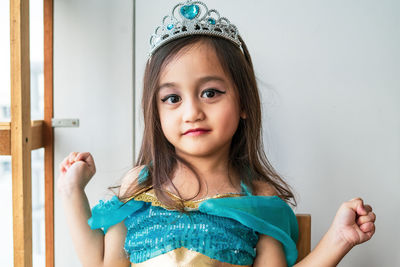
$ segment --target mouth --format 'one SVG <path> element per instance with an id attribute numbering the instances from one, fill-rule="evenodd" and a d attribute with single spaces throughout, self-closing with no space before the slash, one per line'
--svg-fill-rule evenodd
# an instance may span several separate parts
<path id="1" fill-rule="evenodd" d="M 184 135 L 192 136 L 196 136 L 204 134 L 210 132 L 211 130 L 199 128 L 195 129 L 191 129 L 185 132 Z"/>

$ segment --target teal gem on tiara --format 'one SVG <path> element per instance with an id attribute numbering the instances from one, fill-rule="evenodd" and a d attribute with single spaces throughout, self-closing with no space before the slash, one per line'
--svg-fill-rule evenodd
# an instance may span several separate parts
<path id="1" fill-rule="evenodd" d="M 190 20 L 194 19 L 199 13 L 199 9 L 200 9 L 198 5 L 185 5 L 181 7 L 180 12 L 184 17 Z"/>
<path id="2" fill-rule="evenodd" d="M 170 23 L 172 24 L 168 24 L 166 28 L 168 29 L 166 30 L 170 30 L 174 28 L 174 24 Z"/>
<path id="3" fill-rule="evenodd" d="M 207 20 L 209 24 L 213 25 L 217 24 L 216 23 L 215 19 L 211 18 L 207 18 L 209 19 Z"/>

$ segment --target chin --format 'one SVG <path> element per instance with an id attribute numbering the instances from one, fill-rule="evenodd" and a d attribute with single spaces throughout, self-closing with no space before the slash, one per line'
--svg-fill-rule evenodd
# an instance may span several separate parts
<path id="1" fill-rule="evenodd" d="M 211 146 L 209 149 L 205 149 L 203 146 L 202 148 L 195 149 L 197 148 L 183 150 L 179 150 L 179 154 L 185 155 L 193 157 L 206 157 L 210 156 L 215 155 L 216 151 L 218 151 L 218 149 L 216 149 L 216 147 L 211 148 Z"/>

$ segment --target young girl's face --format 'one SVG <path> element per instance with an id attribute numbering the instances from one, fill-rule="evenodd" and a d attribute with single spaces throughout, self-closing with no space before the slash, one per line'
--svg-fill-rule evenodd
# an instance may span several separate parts
<path id="1" fill-rule="evenodd" d="M 176 153 L 181 156 L 202 157 L 224 153 L 228 154 L 232 138 L 238 126 L 240 115 L 244 118 L 245 114 L 240 112 L 239 101 L 235 88 L 229 77 L 224 71 L 213 48 L 203 43 L 198 43 L 186 50 L 179 52 L 177 56 L 161 71 L 157 103 L 162 130 L 167 139 L 175 148 Z M 198 128 L 205 131 L 186 132 Z"/>

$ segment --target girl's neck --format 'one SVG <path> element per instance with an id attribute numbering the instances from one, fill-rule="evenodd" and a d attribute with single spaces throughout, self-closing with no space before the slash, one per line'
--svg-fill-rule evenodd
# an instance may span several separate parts
<path id="1" fill-rule="evenodd" d="M 229 169 L 227 161 L 202 162 L 201 160 L 195 163 L 191 162 L 194 166 L 196 171 L 200 177 L 201 189 L 198 195 L 196 195 L 199 190 L 199 183 L 192 171 L 183 164 L 178 162 L 177 167 L 172 176 L 172 180 L 175 186 L 183 198 L 190 198 L 196 196 L 195 199 L 213 196 L 217 194 L 230 193 L 241 193 L 240 183 L 240 179 L 233 169 Z M 171 192 L 177 194 L 172 185 L 167 185 L 166 189 Z"/>
<path id="2" fill-rule="evenodd" d="M 230 143 L 229 143 L 219 149 L 219 151 L 215 151 L 209 155 L 200 157 L 186 154 L 176 151 L 177 154 L 191 164 L 201 179 L 207 182 L 212 182 L 208 180 L 217 175 L 224 176 L 228 176 L 228 174 L 230 167 L 228 162 L 229 160 Z M 178 162 L 176 170 L 179 172 L 189 173 L 194 175 L 183 163 Z"/>

